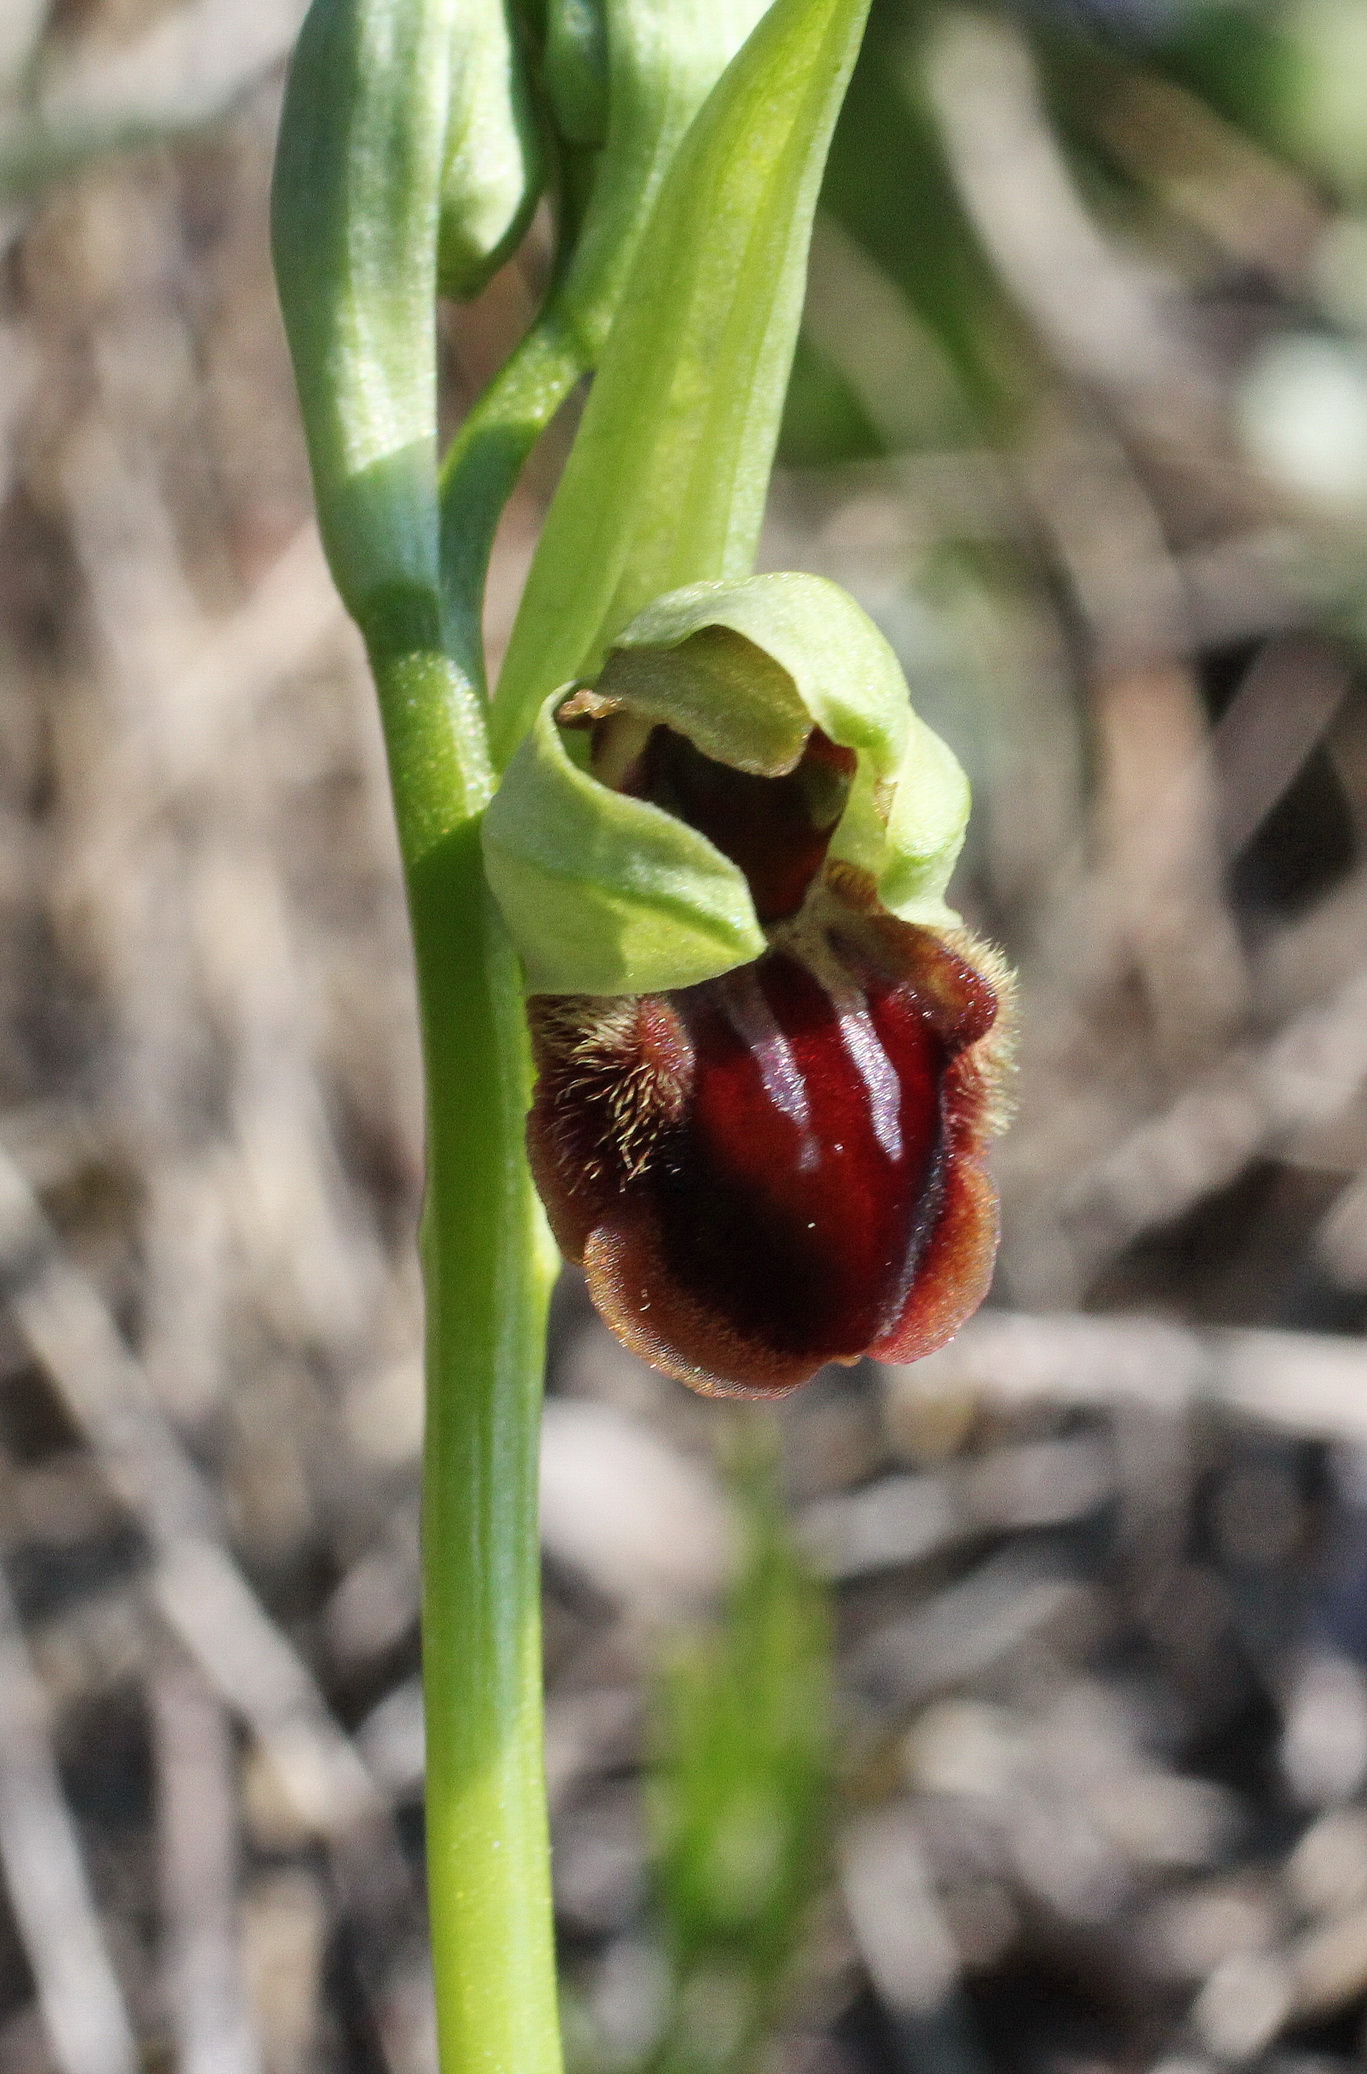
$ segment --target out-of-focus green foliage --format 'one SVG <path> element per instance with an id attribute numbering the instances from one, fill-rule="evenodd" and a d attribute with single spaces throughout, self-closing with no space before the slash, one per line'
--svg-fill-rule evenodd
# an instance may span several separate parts
<path id="1" fill-rule="evenodd" d="M 1362 113 L 1367 91 L 1367 11 L 1355 0 L 1216 0 L 1212 4 L 1180 10 L 1153 43 L 1150 57 L 1247 132 L 1302 167 L 1346 200 L 1367 195 L 1367 127 Z"/>
<path id="2" fill-rule="evenodd" d="M 1006 428 L 1025 385 L 1025 335 L 1006 300 L 975 235 L 946 164 L 942 143 L 924 91 L 920 56 L 940 9 L 883 5 L 873 11 L 833 142 L 821 201 L 899 289 L 942 344 L 972 406 L 991 426 Z"/>
<path id="3" fill-rule="evenodd" d="M 883 451 L 883 443 L 866 410 L 840 373 L 805 333 L 800 336 L 794 358 L 779 439 L 779 454 L 785 466 L 818 468 L 847 460 L 873 459 Z"/>
<path id="4" fill-rule="evenodd" d="M 1039 81 L 1063 163 L 1089 203 L 1100 195 L 1142 235 L 1162 216 L 1141 175 L 1114 160 L 1105 119 L 1114 95 L 1143 82 L 1167 82 L 1310 181 L 1352 221 L 1367 198 L 1367 11 L 1358 0 L 1205 0 L 1191 5 L 1077 5 L 1058 2 L 971 10 L 977 18 L 1007 22 L 1039 68 Z M 961 390 L 966 422 L 989 440 L 1009 439 L 1050 379 L 1049 354 L 985 246 L 954 169 L 928 76 L 938 35 L 969 10 L 928 0 L 877 0 L 834 137 L 821 199 L 828 216 L 905 300 L 907 312 L 935 338 Z M 802 466 L 853 460 L 906 444 L 870 419 L 845 369 L 809 337 L 795 364 L 783 431 L 782 458 Z"/>
<path id="5" fill-rule="evenodd" d="M 824 1598 L 801 1564 L 775 1483 L 772 1438 L 757 1421 L 738 1422 L 734 1476 L 745 1538 L 743 1561 L 720 1630 L 683 1645 L 661 1678 L 657 1708 L 658 1752 L 651 1797 L 655 1876 L 670 1986 L 664 2028 L 646 2064 L 650 2074 L 743 2074 L 753 2063 L 784 1998 L 823 1868 L 830 1763 L 829 1618 Z"/>

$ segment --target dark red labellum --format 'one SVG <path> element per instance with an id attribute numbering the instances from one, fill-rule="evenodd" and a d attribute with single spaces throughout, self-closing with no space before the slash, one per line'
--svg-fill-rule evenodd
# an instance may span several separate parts
<path id="1" fill-rule="evenodd" d="M 528 1132 L 534 1170 L 561 1249 L 584 1264 L 596 1304 L 624 1341 L 648 1360 L 701 1389 L 728 1394 L 774 1394 L 796 1386 L 829 1359 L 913 1359 L 949 1338 L 986 1294 L 996 1242 L 996 1204 L 981 1159 L 994 1122 L 995 1086 L 990 1050 L 997 1005 L 992 983 L 934 933 L 850 906 L 813 968 L 795 948 L 773 949 L 753 965 L 676 994 L 615 1001 L 540 997 L 531 1019 L 540 1077 Z"/>

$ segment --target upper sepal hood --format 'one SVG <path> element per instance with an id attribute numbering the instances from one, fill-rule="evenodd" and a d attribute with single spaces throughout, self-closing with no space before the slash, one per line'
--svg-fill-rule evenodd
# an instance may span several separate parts
<path id="1" fill-rule="evenodd" d="M 968 785 L 952 752 L 912 712 L 900 666 L 884 637 L 850 596 L 822 578 L 774 573 L 741 581 L 693 585 L 652 602 L 612 643 L 592 694 L 571 686 L 548 698 L 488 811 L 483 834 L 488 875 L 537 994 L 644 994 L 696 984 L 756 959 L 765 949 L 765 900 L 780 897 L 756 876 L 766 814 L 811 819 L 814 873 L 827 856 L 867 872 L 890 914 L 933 927 L 954 926 L 943 898 L 968 819 Z"/>

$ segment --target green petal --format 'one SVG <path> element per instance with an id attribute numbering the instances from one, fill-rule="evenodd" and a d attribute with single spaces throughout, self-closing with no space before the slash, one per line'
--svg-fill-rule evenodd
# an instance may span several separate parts
<path id="1" fill-rule="evenodd" d="M 703 836 L 649 803 L 612 792 L 575 766 L 554 717 L 563 693 L 547 699 L 485 816 L 483 839 L 487 876 L 523 961 L 532 992 L 610 994 L 657 992 L 693 984 L 757 958 L 766 948 L 744 878 Z"/>

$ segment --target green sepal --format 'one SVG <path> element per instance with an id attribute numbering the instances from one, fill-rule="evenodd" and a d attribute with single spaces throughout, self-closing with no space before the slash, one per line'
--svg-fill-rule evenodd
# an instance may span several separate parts
<path id="1" fill-rule="evenodd" d="M 627 698 L 645 713 L 653 710 L 632 684 L 668 672 L 677 682 L 672 713 L 662 709 L 652 716 L 667 719 L 707 754 L 741 769 L 776 776 L 794 768 L 813 724 L 823 729 L 831 739 L 869 756 L 879 779 L 891 776 L 900 762 L 910 725 L 906 688 L 899 664 L 886 639 L 848 593 L 825 579 L 799 573 L 777 573 L 737 580 L 698 583 L 667 594 L 646 607 L 616 636 L 597 685 L 602 695 Z M 688 657 L 718 628 L 742 638 L 752 652 L 747 663 L 732 666 L 729 700 L 708 703 L 693 720 Z M 780 712 L 789 722 L 785 739 L 774 725 Z"/>
<path id="2" fill-rule="evenodd" d="M 944 897 L 965 837 L 971 802 L 968 779 L 950 747 L 912 711 L 909 735 L 888 803 L 881 867 L 875 873 L 884 905 L 903 920 L 934 926 L 958 925 L 959 917 L 947 907 Z M 853 819 L 849 808 L 831 849 L 834 856 L 861 861 L 845 843 L 845 825 Z"/>
<path id="3" fill-rule="evenodd" d="M 483 838 L 486 874 L 522 958 L 530 992 L 608 994 L 656 992 L 692 984 L 757 958 L 765 946 L 744 878 L 703 836 L 652 804 L 612 792 L 575 766 L 556 721 L 561 693 L 546 701 L 484 817 Z"/>
<path id="4" fill-rule="evenodd" d="M 450 111 L 441 194 L 438 249 L 438 287 L 441 294 L 460 300 L 475 296 L 521 240 L 542 191 L 544 171 L 540 134 L 518 34 L 506 0 L 465 0 L 452 26 L 457 39 L 452 61 Z"/>
<path id="5" fill-rule="evenodd" d="M 855 785 L 832 842 L 831 855 L 868 870 L 887 909 L 905 919 L 946 927 L 955 920 L 943 899 L 967 823 L 969 788 L 953 752 L 912 712 L 901 667 L 886 639 L 853 599 L 826 580 L 803 574 L 771 574 L 737 581 L 697 584 L 657 600 L 631 621 L 610 649 L 596 687 L 599 696 L 683 734 L 705 755 L 738 769 L 776 778 L 794 768 L 814 727 L 859 756 Z M 696 983 L 758 957 L 765 944 L 743 876 L 703 835 L 650 803 L 611 791 L 577 763 L 555 718 L 567 693 L 548 697 L 514 758 L 485 819 L 487 871 L 535 992 L 645 993 Z"/>

